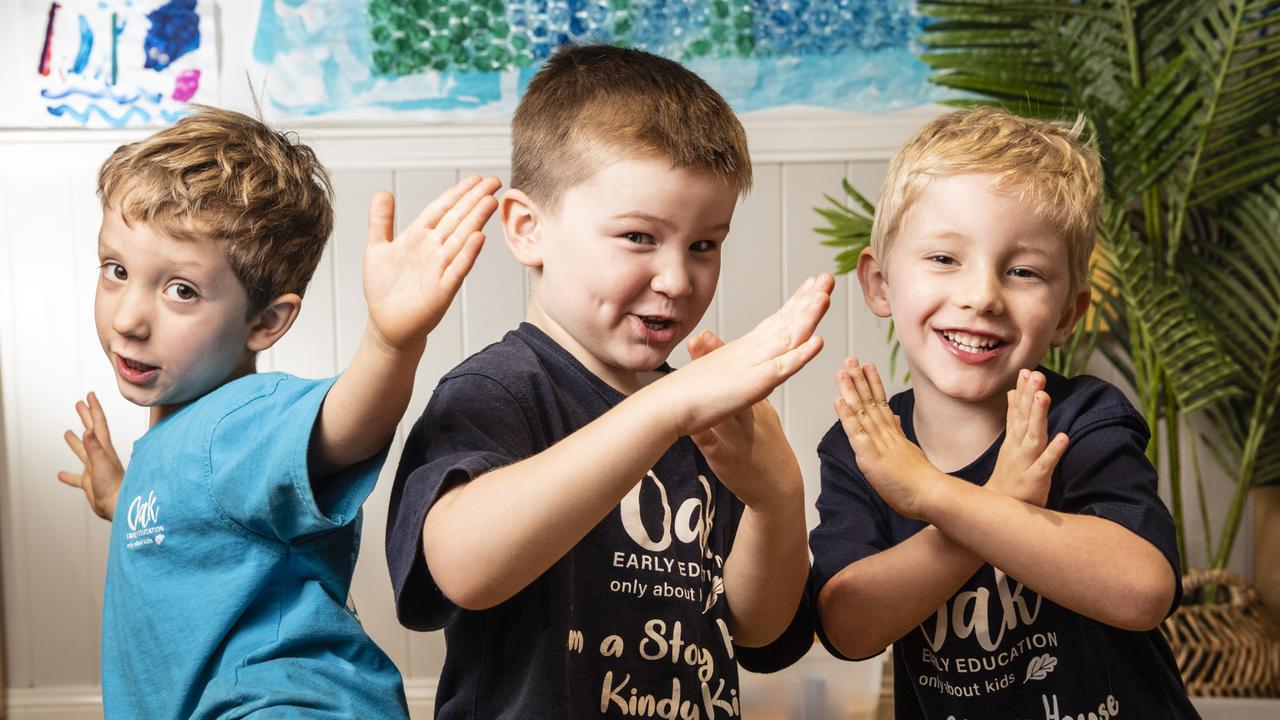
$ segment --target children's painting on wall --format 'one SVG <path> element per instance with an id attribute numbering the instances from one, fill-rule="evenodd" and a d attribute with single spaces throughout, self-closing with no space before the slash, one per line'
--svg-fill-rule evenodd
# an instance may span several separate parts
<path id="1" fill-rule="evenodd" d="M 20 92 L 16 100 L 24 106 L 22 124 L 34 127 L 86 127 L 163 126 L 188 113 L 188 102 L 217 103 L 217 58 L 211 0 L 60 0 L 53 2 L 23 0 L 22 19 L 31 75 L 18 85 Z"/>
<path id="2" fill-rule="evenodd" d="M 944 91 L 927 83 L 928 68 L 912 52 L 924 21 L 912 0 L 433 0 L 262 0 L 253 53 L 264 72 L 264 95 L 274 110 L 289 115 L 355 114 L 362 117 L 410 113 L 417 117 L 445 119 L 510 116 L 522 90 L 539 65 L 556 47 L 568 43 L 605 42 L 638 48 L 681 61 L 710 82 L 740 112 L 785 105 L 801 105 L 861 111 L 887 111 L 926 103 L 942 97 Z"/>

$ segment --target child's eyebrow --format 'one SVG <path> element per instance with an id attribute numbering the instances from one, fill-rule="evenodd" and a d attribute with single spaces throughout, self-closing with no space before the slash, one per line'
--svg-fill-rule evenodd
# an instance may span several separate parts
<path id="1" fill-rule="evenodd" d="M 609 220 L 638 220 L 650 223 L 661 227 L 666 230 L 675 229 L 675 223 L 663 217 L 640 211 L 627 211 L 611 216 Z M 731 226 L 727 223 L 720 223 L 703 229 L 702 232 L 728 231 Z"/>

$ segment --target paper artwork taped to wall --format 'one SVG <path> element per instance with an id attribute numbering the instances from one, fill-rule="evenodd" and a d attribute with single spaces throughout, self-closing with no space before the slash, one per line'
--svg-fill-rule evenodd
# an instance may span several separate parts
<path id="1" fill-rule="evenodd" d="M 927 83 L 928 67 L 913 54 L 924 20 L 912 0 L 579 0 L 262 0 L 253 58 L 265 68 L 265 95 L 274 110 L 293 115 L 405 113 L 440 119 L 510 115 L 536 67 L 557 47 L 567 43 L 605 42 L 642 49 L 682 61 L 718 89 L 739 112 L 788 104 L 865 111 L 887 111 L 934 101 L 945 92 Z"/>
<path id="2" fill-rule="evenodd" d="M 53 3 L 24 0 L 22 16 L 30 49 L 29 82 L 24 83 L 33 97 L 18 99 L 31 106 L 20 123 L 35 126 L 111 127 L 167 125 L 189 112 L 189 102 L 217 103 L 217 58 L 211 0 L 59 0 Z"/>

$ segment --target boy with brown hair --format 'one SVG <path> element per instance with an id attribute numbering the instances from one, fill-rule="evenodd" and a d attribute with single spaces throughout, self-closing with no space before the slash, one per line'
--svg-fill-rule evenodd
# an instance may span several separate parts
<path id="1" fill-rule="evenodd" d="M 744 131 L 721 96 L 678 63 L 645 53 L 606 45 L 561 49 L 534 76 L 513 120 L 513 187 L 499 202 L 508 246 L 532 277 L 527 321 L 444 376 L 407 441 L 392 493 L 387 551 L 400 621 L 413 629 L 445 628 L 447 655 L 437 694 L 438 718 L 738 717 L 737 662 L 757 662 L 750 649 L 772 643 L 796 616 L 807 572 L 802 477 L 767 395 L 821 350 L 813 329 L 829 304 L 833 279 L 827 274 L 809 279 L 777 313 L 729 345 L 705 331 L 689 342 L 693 363 L 673 372 L 665 360 L 698 323 L 713 297 L 732 210 L 751 178 Z"/>
<path id="2" fill-rule="evenodd" d="M 104 706 L 108 718 L 243 717 L 263 710 L 275 716 L 389 718 L 407 716 L 400 674 L 345 606 L 359 543 L 360 507 L 372 489 L 396 425 L 405 410 L 428 332 L 439 322 L 484 241 L 479 229 L 496 208 L 497 179 L 468 178 L 436 200 L 398 237 L 392 238 L 394 198 L 382 192 L 372 198 L 364 270 L 368 323 L 354 357 L 340 377 L 315 381 L 255 370 L 255 358 L 289 331 L 334 223 L 328 176 L 311 150 L 241 113 L 204 107 L 169 128 L 116 150 L 100 169 L 98 191 L 104 215 L 98 243 L 101 272 L 95 299 L 96 329 L 126 400 L 150 408 L 150 429 L 137 441 L 126 473 L 112 447 L 103 410 L 92 394 L 76 408 L 84 425 L 83 435 L 65 434 L 85 469 L 58 478 L 83 490 L 95 513 L 113 522 L 104 597 L 102 668 Z"/>
<path id="3" fill-rule="evenodd" d="M 887 399 L 877 370 L 849 358 L 837 376 L 839 421 L 821 442 L 820 524 L 811 534 L 814 591 L 824 644 L 840 658 L 867 658 L 894 644 L 895 705 L 898 718 L 1195 718 L 1171 653 L 1156 626 L 1179 602 L 1179 571 L 1171 517 L 1156 494 L 1156 473 L 1143 453 L 1150 431 L 1118 389 L 1091 376 L 1065 378 L 1037 366 L 1049 347 L 1065 341 L 1089 304 L 1088 263 L 1094 239 L 1101 177 L 1097 155 L 1078 138 L 1080 129 L 1025 119 L 991 107 L 948 114 L 930 122 L 899 150 L 890 167 L 868 250 L 859 258 L 858 275 L 867 305 L 880 317 L 891 317 L 910 369 L 912 389 Z"/>

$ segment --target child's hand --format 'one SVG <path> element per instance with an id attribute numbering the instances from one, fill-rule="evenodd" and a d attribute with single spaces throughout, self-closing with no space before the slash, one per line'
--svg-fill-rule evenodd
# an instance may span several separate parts
<path id="1" fill-rule="evenodd" d="M 830 274 L 823 273 L 806 281 L 779 310 L 741 338 L 712 350 L 652 386 L 669 396 L 668 414 L 676 423 L 676 434 L 695 436 L 763 399 L 776 387 L 793 375 L 821 350 L 822 339 L 812 334 L 829 305 L 834 279 Z"/>
<path id="2" fill-rule="evenodd" d="M 484 235 L 480 230 L 498 206 L 493 195 L 502 184 L 497 178 L 472 176 L 465 179 L 430 203 L 404 231 L 392 240 L 395 198 L 385 191 L 375 194 L 370 204 L 369 239 L 364 258 L 364 286 L 371 327 L 386 348 L 395 351 L 420 351 L 427 335 L 440 321 L 472 266 L 484 242 Z"/>
<path id="3" fill-rule="evenodd" d="M 111 443 L 110 434 L 104 412 L 95 395 L 89 392 L 87 401 L 77 401 L 76 410 L 84 427 L 83 439 L 70 430 L 64 432 L 64 440 L 85 466 L 80 473 L 58 471 L 58 479 L 65 484 L 82 489 L 92 509 L 98 516 L 108 520 L 112 520 L 120 486 L 124 475 L 124 469 Z"/>
<path id="4" fill-rule="evenodd" d="M 923 495 L 942 473 L 927 458 L 921 449 L 907 438 L 900 427 L 900 420 L 890 409 L 882 382 L 874 365 L 860 366 L 855 358 L 848 358 L 836 377 L 839 395 L 835 401 L 835 409 L 855 454 L 858 467 L 880 495 L 895 511 L 909 518 L 923 519 L 921 509 Z"/>
<path id="5" fill-rule="evenodd" d="M 1042 372 L 1025 370 L 1020 371 L 1016 389 L 1008 392 L 1008 407 L 1005 438 L 1001 446 L 995 468 L 985 487 L 1034 505 L 1042 507 L 1046 504 L 1053 472 L 1068 445 L 1068 437 L 1060 432 L 1046 446 L 1047 420 L 1050 398 L 1042 389 L 1046 380 Z"/>
<path id="6" fill-rule="evenodd" d="M 793 451 L 785 436 L 778 416 L 768 399 L 763 399 L 724 418 L 724 419 L 692 437 L 714 473 L 746 506 L 754 507 L 782 495 L 779 490 L 803 491 L 800 470 Z M 705 331 L 690 339 L 688 347 L 691 358 L 696 360 L 726 345 L 719 337 L 710 331 Z M 794 488 L 776 488 L 774 483 L 796 481 Z"/>

